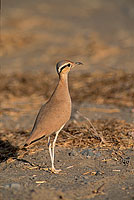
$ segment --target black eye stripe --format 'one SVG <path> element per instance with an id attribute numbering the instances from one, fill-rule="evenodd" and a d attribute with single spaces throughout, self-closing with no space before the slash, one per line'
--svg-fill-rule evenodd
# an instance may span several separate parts
<path id="1" fill-rule="evenodd" d="M 72 66 L 70 64 L 66 64 L 68 65 L 64 65 L 61 69 L 60 67 L 60 73 L 64 68 Z"/>

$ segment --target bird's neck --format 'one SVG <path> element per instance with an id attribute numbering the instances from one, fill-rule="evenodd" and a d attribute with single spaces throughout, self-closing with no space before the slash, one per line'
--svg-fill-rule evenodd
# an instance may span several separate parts
<path id="1" fill-rule="evenodd" d="M 62 101 L 62 100 L 66 102 L 66 100 L 67 98 L 69 102 L 70 100 L 70 96 L 68 86 L 68 76 L 66 73 L 65 75 L 63 74 L 59 76 L 59 81 L 56 88 L 55 89 L 52 95 L 49 100 L 49 101 L 51 100 L 52 102 L 53 98 L 55 100 L 56 98 L 56 102 L 58 100 Z"/>
<path id="2" fill-rule="evenodd" d="M 59 77 L 59 84 L 66 84 L 68 88 L 68 74 L 60 74 Z"/>
<path id="3" fill-rule="evenodd" d="M 67 95 L 69 95 L 68 82 L 68 74 L 63 74 L 59 76 L 59 80 L 56 90 L 58 90 L 58 92 L 60 92 L 66 96 Z"/>

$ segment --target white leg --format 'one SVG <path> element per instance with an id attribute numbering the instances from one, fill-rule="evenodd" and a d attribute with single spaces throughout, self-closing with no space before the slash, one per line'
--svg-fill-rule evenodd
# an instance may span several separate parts
<path id="1" fill-rule="evenodd" d="M 52 163 L 52 167 L 54 170 L 54 153 L 55 145 L 58 135 L 60 131 L 60 130 L 56 132 L 56 135 L 53 142 L 52 153 L 52 159 L 53 157 Z"/>
<path id="2" fill-rule="evenodd" d="M 52 153 L 51 151 L 52 157 L 52 161 L 51 159 L 52 163 L 52 171 L 56 173 L 56 171 L 59 172 L 57 171 L 59 170 L 55 170 L 54 163 L 54 154 L 55 144 L 59 133 L 63 127 L 64 125 L 56 132 L 56 135 L 53 142 Z M 61 171 L 60 169 L 59 171 Z"/>
<path id="3" fill-rule="evenodd" d="M 48 142 L 49 152 L 51 160 L 51 162 L 53 162 L 52 149 L 51 149 L 50 136 L 48 138 Z"/>

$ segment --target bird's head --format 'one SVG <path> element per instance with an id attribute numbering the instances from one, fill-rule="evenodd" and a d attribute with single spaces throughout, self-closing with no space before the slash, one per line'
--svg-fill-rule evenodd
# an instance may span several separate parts
<path id="1" fill-rule="evenodd" d="M 67 74 L 71 69 L 72 68 L 76 66 L 77 65 L 82 65 L 82 63 L 80 62 L 74 62 L 67 60 L 63 60 L 59 62 L 58 62 L 56 66 L 57 73 L 60 75 L 61 74 Z"/>

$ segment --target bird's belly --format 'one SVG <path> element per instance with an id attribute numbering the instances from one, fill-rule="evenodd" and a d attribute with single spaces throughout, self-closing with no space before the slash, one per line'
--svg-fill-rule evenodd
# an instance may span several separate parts
<path id="1" fill-rule="evenodd" d="M 35 123 L 34 126 L 33 130 L 32 130 L 30 138 L 27 140 L 27 144 L 29 144 L 33 141 L 38 139 L 44 136 L 46 136 L 50 135 L 55 132 L 59 130 L 70 118 L 71 112 L 71 101 L 63 101 L 61 105 L 61 100 L 60 103 L 56 102 L 56 104 L 51 106 L 51 104 L 49 104 L 49 107 L 47 104 L 42 106 L 42 107 L 37 118 Z"/>
<path id="2" fill-rule="evenodd" d="M 45 115 L 43 111 L 42 114 L 40 112 L 41 116 L 36 126 L 35 125 L 35 130 L 32 132 L 39 132 L 35 134 L 37 135 L 40 132 L 41 135 L 48 135 L 52 134 L 52 133 L 57 131 L 70 119 L 71 111 L 71 101 L 61 104 L 63 105 L 57 103 L 56 106 L 49 106 L 49 109 L 45 108 Z"/>

